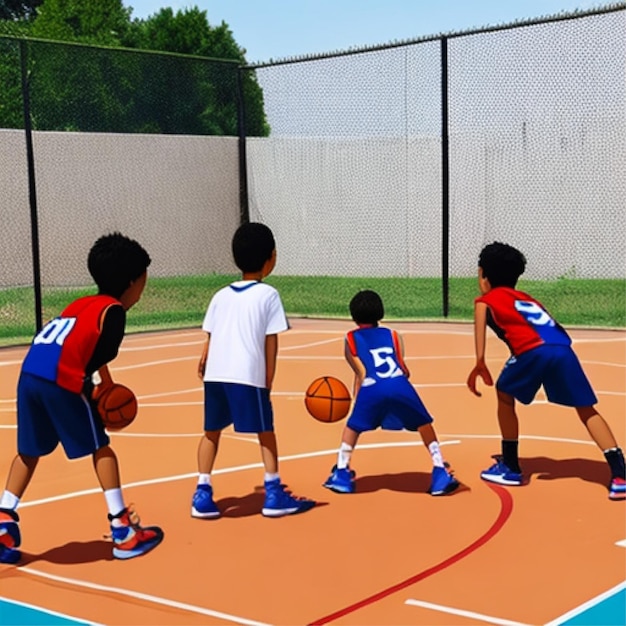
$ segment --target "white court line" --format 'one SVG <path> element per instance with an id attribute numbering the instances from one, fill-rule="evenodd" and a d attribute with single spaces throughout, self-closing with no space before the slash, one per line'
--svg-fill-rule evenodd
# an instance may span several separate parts
<path id="1" fill-rule="evenodd" d="M 616 546 L 626 548 L 626 539 L 619 541 L 615 544 Z"/>
<path id="2" fill-rule="evenodd" d="M 311 347 L 333 343 L 340 341 L 343 337 L 338 337 L 330 339 L 311 343 L 292 346 L 279 347 L 279 354 L 284 351 L 303 349 Z"/>
<path id="3" fill-rule="evenodd" d="M 24 502 L 20 502 L 20 508 L 30 507 L 87 495 L 102 493 L 101 488 L 93 488 L 36 500 Z M 122 490 L 131 488 L 177 481 L 197 477 L 197 472 L 189 473 L 139 481 L 122 485 Z M 312 458 L 337 454 L 337 447 L 329 450 L 322 450 L 279 457 L 279 462 Z M 423 445 L 421 441 L 407 441 L 405 442 L 385 442 L 359 445 L 359 449 L 375 449 L 397 447 L 413 447 Z M 262 462 L 254 463 L 226 468 L 216 469 L 212 473 L 217 475 L 262 468 L 264 467 Z M 460 440 L 440 441 L 440 446 L 461 444 Z"/>
<path id="4" fill-rule="evenodd" d="M 238 618 L 199 607 L 144 594 L 138 594 L 126 590 L 103 586 L 72 579 L 63 579 L 63 582 L 124 595 L 192 612 L 197 612 L 244 624 L 267 626 L 258 622 L 245 621 Z M 102 492 L 99 487 L 27 502 L 20 503 L 21 508 L 40 505 Z M 177 481 L 197 477 L 197 472 L 164 477 L 134 482 L 123 485 L 123 489 Z M 413 447 L 423 445 L 421 441 L 411 441 L 407 442 L 393 442 L 366 444 L 361 445 L 358 449 L 371 449 L 397 447 Z M 336 448 L 329 450 L 324 450 L 279 457 L 280 462 L 303 459 L 337 454 Z M 261 461 L 256 463 L 214 470 L 215 475 L 263 468 Z M 576 440 L 528 436 L 524 438 L 581 443 L 590 443 Z M 26 571 L 31 574 L 51 578 L 51 575 L 28 568 L 20 568 L 20 571 Z M 467 438 L 490 438 L 499 439 L 500 435 L 468 435 Z M 439 441 L 441 446 L 462 443 L 458 440 Z M 505 623 L 515 626 L 514 621 Z M 52 578 L 60 580 L 60 576 Z M 452 435 L 439 435 L 443 437 Z"/>
<path id="5" fill-rule="evenodd" d="M 600 361 L 582 360 L 581 358 L 581 362 L 585 364 L 594 365 L 606 366 L 613 367 L 618 367 L 625 368 L 626 364 L 622 363 L 604 362 Z"/>
<path id="6" fill-rule="evenodd" d="M 92 583 L 70 578 L 54 575 L 34 569 L 30 567 L 20 567 L 19 571 L 58 582 L 68 584 L 93 590 L 106 592 L 150 602 L 168 607 L 182 610 L 216 618 L 230 622 L 251 626 L 269 626 L 268 624 L 193 605 L 121 588 Z"/>
<path id="7" fill-rule="evenodd" d="M 162 344 L 157 344 L 146 346 L 139 346 L 135 347 L 127 346 L 120 348 L 120 353 L 125 352 L 135 352 L 146 351 L 156 349 L 162 349 L 176 347 L 180 347 L 200 345 L 204 344 L 204 340 L 200 340 L 198 341 L 185 342 L 181 342 Z"/>
<path id="8" fill-rule="evenodd" d="M 180 391 L 164 392 L 157 394 L 150 394 L 143 396 L 138 396 L 140 407 L 147 408 L 190 406 L 203 406 L 203 400 L 180 402 L 145 402 L 144 399 L 170 396 L 185 393 L 202 392 L 201 388 Z M 465 383 L 432 383 L 430 384 L 417 384 L 413 385 L 417 390 L 430 389 L 466 387 Z M 304 390 L 297 391 L 271 391 L 271 397 L 285 397 L 298 398 L 304 396 Z M 626 391 L 610 391 L 596 390 L 595 393 L 600 396 L 615 396 L 619 397 L 626 396 Z M 15 413 L 15 406 L 9 408 L 0 408 L 0 413 Z M 532 402 L 533 405 L 543 404 L 550 404 L 549 400 L 537 399 Z M 12 399 L 0 400 L 0 403 L 4 403 L 15 405 L 16 399 Z M 0 429 L 13 426 L 0 425 Z"/>
<path id="9" fill-rule="evenodd" d="M 602 339 L 596 338 L 575 339 L 577 338 L 572 339 L 572 344 L 587 343 L 603 343 L 622 342 L 626 341 L 626 336 L 621 337 L 605 338 Z M 619 331 L 612 331 L 608 330 L 605 332 L 621 332 Z"/>
<path id="10" fill-rule="evenodd" d="M 407 599 L 404 604 L 425 608 L 458 616 L 465 617 L 472 619 L 477 619 L 484 622 L 495 624 L 502 626 L 528 626 L 530 625 L 518 622 L 489 616 L 469 611 L 457 609 L 412 599 Z"/>
<path id="11" fill-rule="evenodd" d="M 545 624 L 544 626 L 558 626 L 580 614 L 623 590 L 626 589 L 626 581 L 621 583 L 601 594 L 570 611 Z"/>
<path id="12" fill-rule="evenodd" d="M 0 602 L 4 602 L 8 604 L 12 604 L 36 611 L 37 612 L 62 618 L 69 620 L 75 623 L 88 624 L 91 626 L 105 626 L 99 623 L 81 619 L 72 616 L 35 605 L 11 599 L 3 597 L 0 597 Z"/>

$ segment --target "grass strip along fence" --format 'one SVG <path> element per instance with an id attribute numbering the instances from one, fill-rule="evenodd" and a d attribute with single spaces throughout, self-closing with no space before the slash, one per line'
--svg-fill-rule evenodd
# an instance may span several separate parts
<path id="1" fill-rule="evenodd" d="M 441 280 L 437 278 L 372 278 L 301 276 L 269 276 L 266 282 L 279 289 L 288 317 L 349 318 L 348 302 L 359 289 L 373 289 L 381 295 L 385 304 L 385 320 L 442 321 Z M 518 288 L 529 293 L 544 304 L 551 314 L 564 326 L 626 328 L 626 279 L 580 279 L 562 278 L 551 281 L 519 281 Z M 210 298 L 218 289 L 239 277 L 212 274 L 211 275 L 168 278 L 150 277 L 142 299 L 128 312 L 127 332 L 181 328 L 200 328 Z M 31 287 L 0 289 L 0 346 L 29 344 L 34 332 L 33 291 Z M 473 278 L 450 278 L 449 321 L 471 321 L 473 314 L 473 301 L 478 294 L 477 280 Z M 96 292 L 93 286 L 82 288 L 48 288 L 43 290 L 43 320 L 54 318 L 72 299 Z"/>

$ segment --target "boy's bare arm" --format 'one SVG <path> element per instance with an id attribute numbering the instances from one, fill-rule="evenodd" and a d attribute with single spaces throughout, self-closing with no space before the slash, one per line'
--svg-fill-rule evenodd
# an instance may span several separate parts
<path id="1" fill-rule="evenodd" d="M 93 389 L 92 396 L 92 400 L 97 400 L 102 393 L 109 387 L 113 384 L 113 380 L 109 370 L 108 365 L 104 364 L 101 368 L 97 370 L 97 376 L 94 376 L 94 383 L 96 383 Z"/>
<path id="2" fill-rule="evenodd" d="M 210 340 L 210 335 L 211 334 L 207 333 L 207 337 L 204 343 L 202 353 L 198 365 L 198 376 L 202 381 L 204 378 L 204 374 L 206 367 L 206 363 L 208 355 L 209 344 Z"/>
<path id="3" fill-rule="evenodd" d="M 404 373 L 407 378 L 410 378 L 410 371 L 405 361 L 405 354 L 404 341 L 402 336 L 398 332 L 397 334 L 400 351 L 399 355 L 401 360 L 399 364 Z"/>
<path id="4" fill-rule="evenodd" d="M 471 392 L 480 397 L 482 394 L 477 390 L 476 383 L 478 376 L 482 378 L 486 385 L 493 386 L 493 380 L 485 362 L 486 335 L 487 305 L 481 302 L 475 303 L 474 324 L 474 332 L 475 346 L 476 362 L 467 379 L 467 385 Z"/>
<path id="5" fill-rule="evenodd" d="M 271 390 L 273 381 L 275 375 L 278 347 L 278 336 L 274 334 L 272 335 L 267 335 L 265 341 L 266 378 L 266 385 L 267 389 Z"/>
<path id="6" fill-rule="evenodd" d="M 365 372 L 361 362 L 352 355 L 347 340 L 344 344 L 344 355 L 355 375 L 353 385 L 353 397 L 356 396 L 360 388 Z"/>

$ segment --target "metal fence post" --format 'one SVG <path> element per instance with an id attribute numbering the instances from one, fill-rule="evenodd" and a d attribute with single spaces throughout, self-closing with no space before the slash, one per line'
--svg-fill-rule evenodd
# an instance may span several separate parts
<path id="1" fill-rule="evenodd" d="M 33 143 L 32 138 L 32 128 L 30 110 L 30 86 L 27 62 L 27 49 L 26 42 L 20 40 L 21 85 L 23 104 L 25 138 L 26 142 L 28 173 L 29 199 L 31 222 L 31 240 L 33 271 L 33 281 L 35 305 L 35 321 L 37 333 L 42 327 L 42 300 L 39 231 L 37 205 Z"/>

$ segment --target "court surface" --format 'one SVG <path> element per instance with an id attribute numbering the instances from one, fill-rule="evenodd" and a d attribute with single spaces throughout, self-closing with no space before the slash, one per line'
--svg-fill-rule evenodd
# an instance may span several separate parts
<path id="1" fill-rule="evenodd" d="M 125 562 L 112 559 L 105 505 L 89 458 L 69 462 L 60 449 L 42 460 L 20 506 L 24 561 L 19 567 L 0 565 L 0 624 L 276 624 L 311 625 L 626 624 L 626 502 L 610 502 L 607 496 L 608 466 L 571 409 L 547 404 L 541 394 L 533 405 L 519 408 L 521 429 L 520 460 L 529 484 L 511 489 L 483 482 L 478 476 L 499 450 L 494 391 L 483 387 L 483 398 L 475 398 L 464 385 L 473 361 L 472 324 L 389 323 L 403 334 L 412 380 L 433 416 L 444 455 L 464 487 L 453 495 L 436 498 L 427 494 L 432 463 L 417 434 L 379 431 L 363 435 L 351 463 L 357 474 L 357 494 L 338 495 L 321 487 L 334 463 L 344 422 L 323 425 L 307 415 L 303 400 L 305 388 L 316 376 L 333 374 L 351 386 L 351 372 L 343 357 L 343 334 L 353 326 L 350 322 L 291 319 L 292 329 L 281 336 L 273 399 L 283 481 L 296 493 L 319 501 L 309 513 L 270 520 L 261 516 L 263 471 L 256 437 L 225 431 L 213 479 L 216 500 L 224 515 L 218 520 L 191 519 L 190 504 L 195 485 L 197 446 L 202 427 L 202 386 L 195 373 L 204 335 L 198 330 L 128 335 L 111 369 L 114 379 L 133 388 L 139 399 L 139 416 L 129 428 L 110 437 L 120 461 L 126 501 L 134 503 L 144 524 L 159 524 L 165 531 L 164 543 L 148 555 Z M 599 398 L 598 407 L 623 447 L 626 439 L 626 331 L 571 330 L 575 348 Z M 15 448 L 15 386 L 25 347 L 0 349 L 0 481 L 3 485 Z M 508 355 L 505 346 L 490 333 L 488 340 L 488 363 L 495 376 Z"/>

